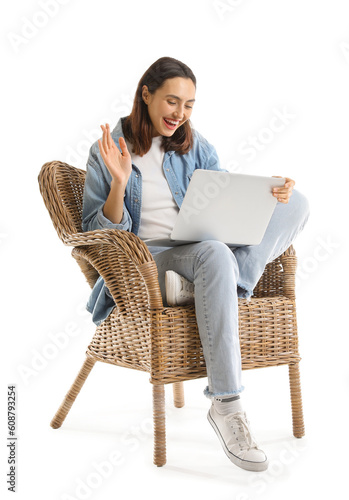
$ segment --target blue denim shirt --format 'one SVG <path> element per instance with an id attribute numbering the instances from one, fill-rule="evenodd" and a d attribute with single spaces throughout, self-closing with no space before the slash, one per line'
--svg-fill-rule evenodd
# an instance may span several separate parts
<path id="1" fill-rule="evenodd" d="M 83 201 L 82 227 L 83 231 L 89 231 L 108 228 L 130 231 L 138 235 L 141 217 L 142 197 L 142 174 L 136 165 L 132 164 L 132 170 L 125 191 L 123 211 L 123 217 L 119 224 L 114 224 L 103 215 L 103 208 L 110 191 L 111 176 L 100 154 L 98 140 L 91 147 L 89 151 Z M 200 134 L 195 130 L 193 130 L 194 143 L 192 149 L 184 155 L 180 155 L 174 151 L 164 153 L 163 170 L 176 204 L 180 207 L 192 175 L 195 169 L 206 169 L 224 171 L 219 165 L 219 160 L 215 148 Z M 98 325 L 110 314 L 115 305 L 110 293 L 101 277 L 99 277 L 91 293 L 87 306 L 87 310 L 92 313 L 92 319 Z M 122 124 L 126 117 L 120 119 L 111 134 L 112 138 L 119 148 L 118 138 L 123 135 Z M 149 247 L 150 251 L 154 254 L 167 248 Z"/>

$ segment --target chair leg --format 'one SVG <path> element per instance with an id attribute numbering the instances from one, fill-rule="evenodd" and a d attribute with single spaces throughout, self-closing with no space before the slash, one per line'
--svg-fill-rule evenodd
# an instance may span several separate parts
<path id="1" fill-rule="evenodd" d="M 165 394 L 164 385 L 153 385 L 153 410 L 154 432 L 154 464 L 159 467 L 166 464 L 166 432 L 165 409 Z"/>
<path id="2" fill-rule="evenodd" d="M 73 404 L 83 385 L 94 365 L 97 360 L 87 357 L 81 369 L 69 391 L 66 395 L 62 403 L 51 422 L 50 425 L 55 429 L 60 427 L 64 421 Z"/>
<path id="3" fill-rule="evenodd" d="M 183 382 L 177 382 L 173 384 L 173 386 L 174 406 L 178 408 L 182 408 L 185 404 L 184 399 L 184 393 Z"/>
<path id="4" fill-rule="evenodd" d="M 289 364 L 289 377 L 290 381 L 291 403 L 292 409 L 293 429 L 293 433 L 295 437 L 300 438 L 305 435 L 301 393 L 301 388 L 299 366 L 299 362 L 294 364 Z"/>

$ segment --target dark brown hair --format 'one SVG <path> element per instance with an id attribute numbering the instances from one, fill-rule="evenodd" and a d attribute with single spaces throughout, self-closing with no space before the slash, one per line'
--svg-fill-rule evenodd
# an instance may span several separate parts
<path id="1" fill-rule="evenodd" d="M 196 79 L 192 71 L 188 66 L 176 59 L 168 57 L 162 57 L 153 63 L 144 74 L 139 81 L 135 96 L 131 113 L 123 122 L 123 130 L 125 138 L 132 144 L 134 154 L 142 156 L 149 151 L 152 143 L 152 123 L 148 112 L 148 108 L 142 97 L 142 87 L 146 85 L 150 93 L 154 94 L 156 90 L 163 86 L 166 80 L 177 77 L 190 78 L 196 87 Z M 184 124 L 179 127 L 171 137 L 162 136 L 162 146 L 165 151 L 175 151 L 180 154 L 185 154 L 193 147 L 193 138 L 190 120 L 187 120 Z"/>

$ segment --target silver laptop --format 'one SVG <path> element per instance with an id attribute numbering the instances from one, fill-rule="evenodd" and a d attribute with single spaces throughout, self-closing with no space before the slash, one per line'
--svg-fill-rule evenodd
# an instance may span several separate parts
<path id="1" fill-rule="evenodd" d="M 144 242 L 150 246 L 172 246 L 212 239 L 221 241 L 231 246 L 257 245 L 261 242 L 275 207 L 277 200 L 272 194 L 272 187 L 280 187 L 284 185 L 286 178 L 279 178 L 197 169 L 193 174 L 172 231 L 168 239 L 149 239 Z"/>

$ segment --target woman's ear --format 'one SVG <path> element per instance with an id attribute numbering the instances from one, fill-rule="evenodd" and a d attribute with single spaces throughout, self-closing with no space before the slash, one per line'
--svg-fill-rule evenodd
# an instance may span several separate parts
<path id="1" fill-rule="evenodd" d="M 145 85 L 143 85 L 142 90 L 142 98 L 146 105 L 148 105 L 149 101 L 149 95 L 148 87 Z"/>

